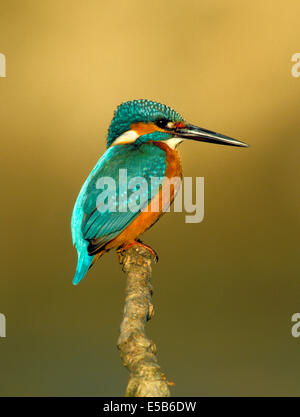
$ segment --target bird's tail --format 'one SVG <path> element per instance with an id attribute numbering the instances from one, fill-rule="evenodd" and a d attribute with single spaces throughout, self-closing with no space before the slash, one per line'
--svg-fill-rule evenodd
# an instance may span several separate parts
<path id="1" fill-rule="evenodd" d="M 95 256 L 89 256 L 86 252 L 84 255 L 78 254 L 78 260 L 77 267 L 75 275 L 73 279 L 73 284 L 76 285 L 82 280 L 88 271 L 91 266 L 92 266 Z"/>

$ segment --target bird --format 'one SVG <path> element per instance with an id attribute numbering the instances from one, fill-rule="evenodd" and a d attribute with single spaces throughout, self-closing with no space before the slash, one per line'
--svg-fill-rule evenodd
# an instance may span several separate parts
<path id="1" fill-rule="evenodd" d="M 140 206 L 135 210 L 128 210 L 127 206 L 134 196 L 137 187 L 130 190 L 122 190 L 119 172 L 126 172 L 128 181 L 138 177 L 144 179 L 149 186 L 152 178 L 182 178 L 181 160 L 177 147 L 183 140 L 192 140 L 239 147 L 249 147 L 245 143 L 224 135 L 190 124 L 178 113 L 166 105 L 146 99 L 138 99 L 121 103 L 116 109 L 109 127 L 106 142 L 106 151 L 100 158 L 88 176 L 79 193 L 74 206 L 71 221 L 71 228 L 73 244 L 77 251 L 77 267 L 72 284 L 77 285 L 100 257 L 110 250 L 124 251 L 134 245 L 140 245 L 146 247 L 156 257 L 156 253 L 138 238 L 157 221 L 165 211 L 166 206 L 171 206 L 179 186 L 173 186 L 170 190 L 166 202 L 162 203 L 165 193 L 163 185 L 159 183 L 153 187 L 152 193 L 144 193 L 140 199 Z M 116 185 L 110 192 L 106 186 L 106 198 L 112 202 L 111 209 L 104 209 L 103 198 L 99 204 L 100 191 L 98 184 L 105 178 L 112 178 Z M 158 210 L 150 209 L 155 199 L 158 203 Z"/>

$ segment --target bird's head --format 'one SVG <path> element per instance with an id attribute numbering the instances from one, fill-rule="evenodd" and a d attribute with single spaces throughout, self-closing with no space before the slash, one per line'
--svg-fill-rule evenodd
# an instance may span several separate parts
<path id="1" fill-rule="evenodd" d="M 197 141 L 201 141 L 234 146 L 247 147 L 247 144 L 221 134 L 189 124 L 176 112 L 166 105 L 148 100 L 142 99 L 122 103 L 116 110 L 108 132 L 107 143 L 108 147 L 112 145 L 134 144 L 137 145 L 152 141 L 165 141 L 169 146 L 173 148 L 185 139 L 192 139 Z"/>

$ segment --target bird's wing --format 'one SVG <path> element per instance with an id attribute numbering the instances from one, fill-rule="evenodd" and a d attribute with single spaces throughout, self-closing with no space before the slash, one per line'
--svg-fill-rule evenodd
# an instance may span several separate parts
<path id="1" fill-rule="evenodd" d="M 155 195 L 159 190 L 159 186 L 156 182 L 151 184 L 151 177 L 163 178 L 166 170 L 165 152 L 156 146 L 145 144 L 136 149 L 126 145 L 115 146 L 110 149 L 110 155 L 99 167 L 90 178 L 85 194 L 82 208 L 84 213 L 82 224 L 82 234 L 84 238 L 90 242 L 88 249 L 90 255 L 98 252 L 105 244 L 113 239 L 121 233 L 139 214 L 151 201 L 151 195 L 150 191 L 152 186 L 152 195 Z M 131 210 L 127 208 L 124 212 L 119 210 L 120 204 L 127 200 L 133 202 L 137 200 L 134 194 L 140 187 L 130 188 L 130 180 L 133 185 L 136 177 L 142 177 L 147 183 L 147 187 L 141 196 L 141 204 L 139 209 Z M 124 172 L 119 170 L 126 170 L 127 180 L 126 187 L 128 183 L 127 197 L 121 189 L 119 179 L 120 174 L 124 176 Z M 99 183 L 108 177 L 115 181 L 116 187 L 108 187 L 99 189 Z M 106 193 L 106 198 L 105 203 L 111 202 L 110 211 L 101 209 L 102 192 Z M 111 210 L 113 206 L 114 211 Z"/>

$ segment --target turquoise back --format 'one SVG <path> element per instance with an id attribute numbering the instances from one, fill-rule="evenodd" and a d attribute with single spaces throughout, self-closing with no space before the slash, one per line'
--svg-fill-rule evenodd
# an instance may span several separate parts
<path id="1" fill-rule="evenodd" d="M 85 182 L 79 194 L 74 207 L 71 225 L 73 241 L 78 253 L 78 267 L 73 281 L 75 285 L 82 279 L 91 265 L 94 257 L 91 253 L 91 248 L 96 251 L 120 234 L 140 213 L 142 209 L 148 205 L 151 200 L 151 196 L 159 192 L 159 183 L 155 181 L 151 191 L 151 178 L 154 177 L 160 178 L 164 177 L 166 169 L 166 155 L 164 151 L 158 147 L 148 143 L 138 145 L 122 145 L 110 147 L 100 159 Z M 140 210 L 133 212 L 131 210 L 119 211 L 119 195 L 120 191 L 119 182 L 119 169 L 126 169 L 128 182 L 135 177 L 143 177 L 147 182 L 148 186 L 147 195 L 143 196 L 143 204 Z M 102 190 L 96 187 L 98 180 L 104 177 L 109 177 L 115 179 L 116 187 L 115 212 L 108 211 L 104 212 L 100 212 L 97 208 L 97 199 Z M 129 201 L 135 190 L 127 190 L 127 197 Z M 121 202 L 123 198 L 121 195 Z"/>

